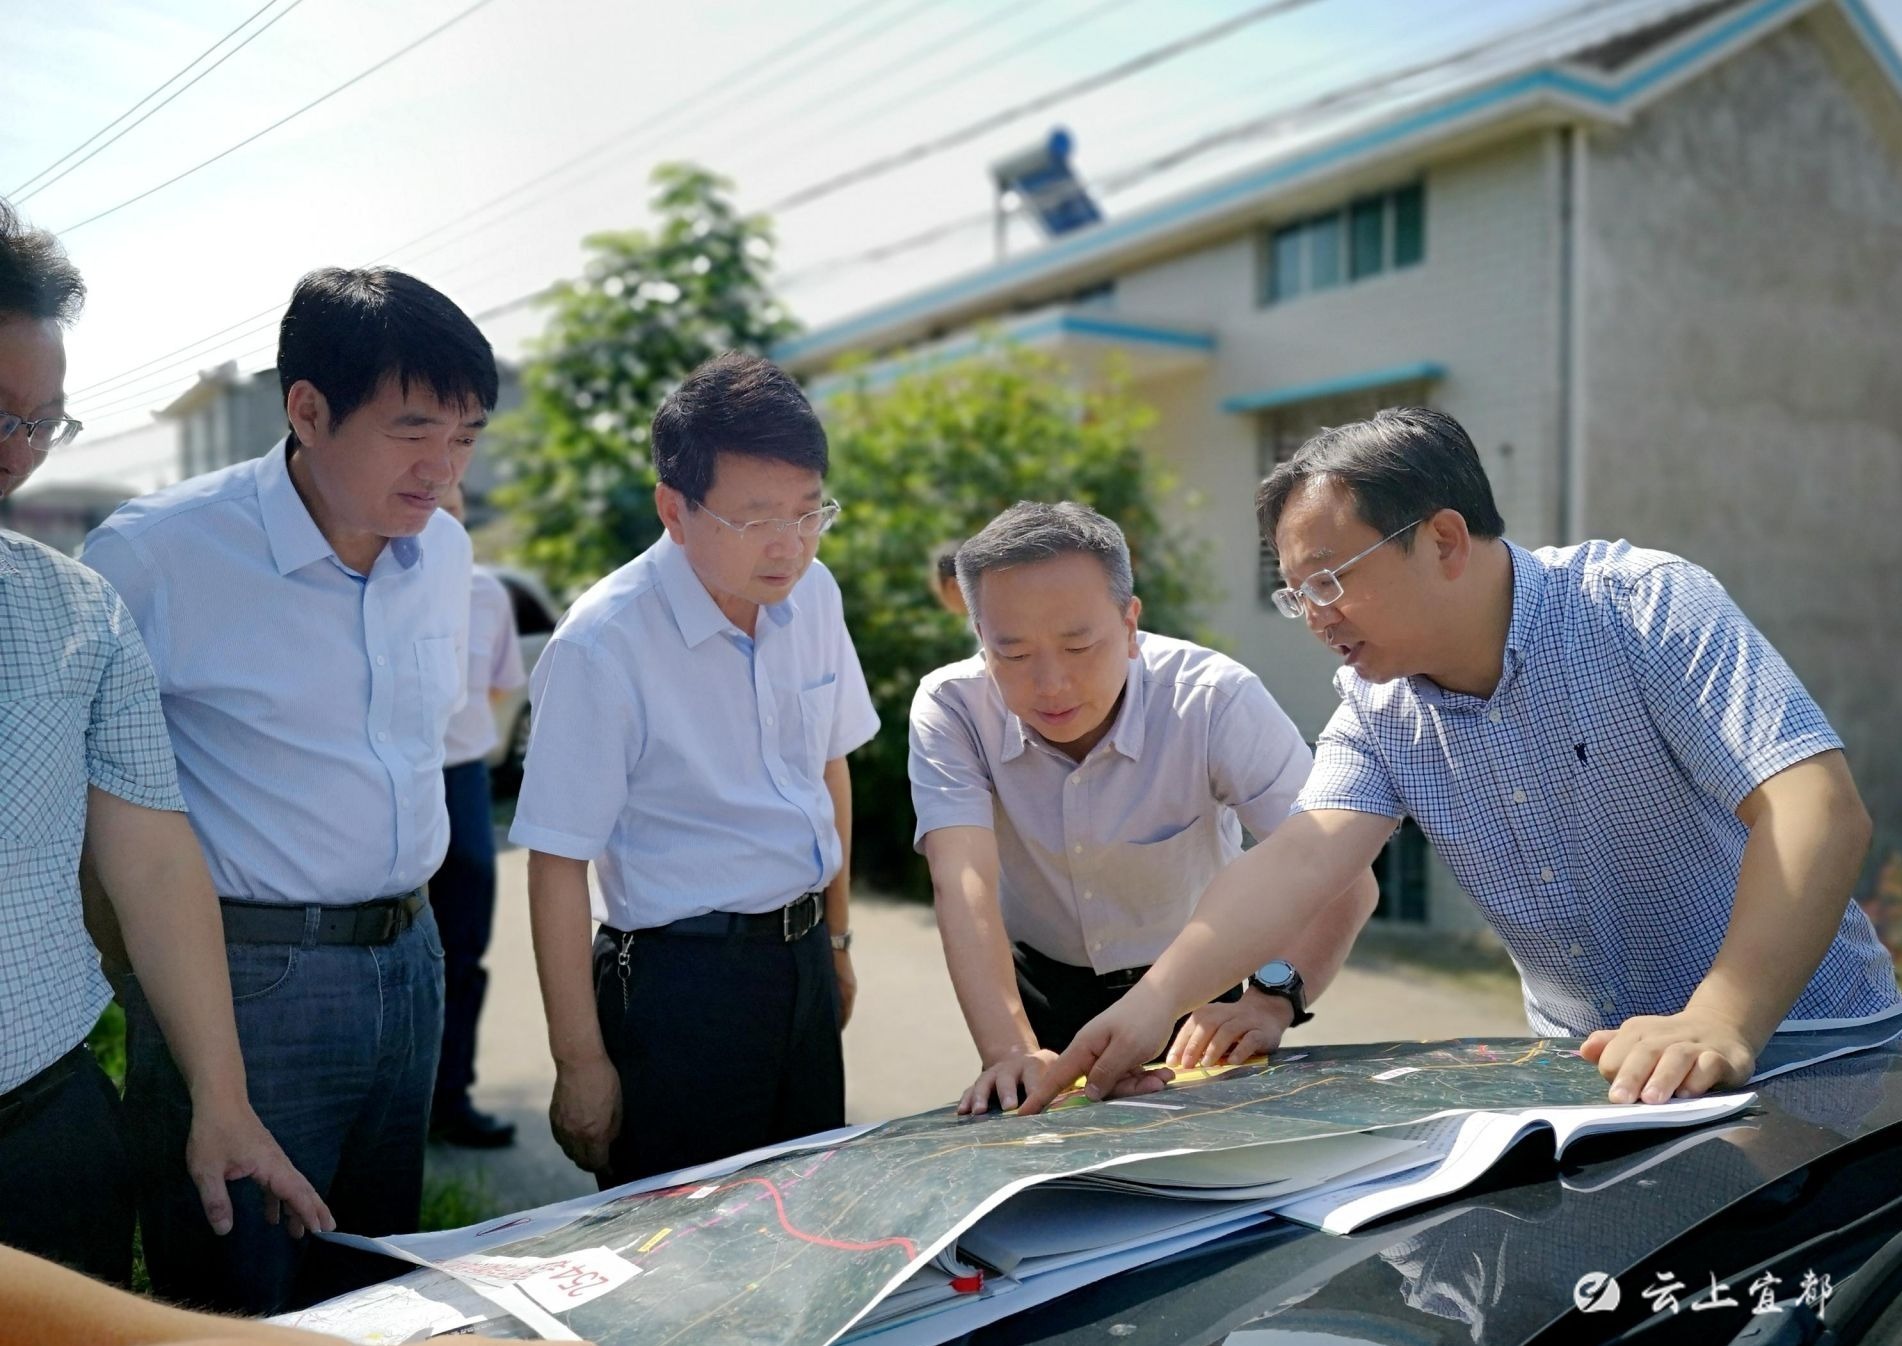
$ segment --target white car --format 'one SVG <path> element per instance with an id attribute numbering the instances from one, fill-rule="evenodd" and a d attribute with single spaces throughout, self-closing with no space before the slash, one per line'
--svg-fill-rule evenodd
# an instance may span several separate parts
<path id="1" fill-rule="evenodd" d="M 505 567 L 489 567 L 509 594 L 525 670 L 531 674 L 559 619 L 560 610 L 541 581 L 528 572 Z M 526 687 L 506 693 L 494 706 L 499 741 L 487 756 L 487 763 L 499 782 L 511 789 L 518 784 L 529 741 L 531 709 Z"/>

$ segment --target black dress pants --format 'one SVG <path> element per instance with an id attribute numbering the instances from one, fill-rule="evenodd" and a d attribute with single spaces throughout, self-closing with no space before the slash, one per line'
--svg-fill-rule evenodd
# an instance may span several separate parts
<path id="1" fill-rule="evenodd" d="M 622 938 L 605 929 L 596 935 L 593 965 L 597 1012 L 607 1050 L 620 1078 L 623 1120 L 619 1136 L 610 1147 L 610 1170 L 599 1178 L 603 1188 L 844 1125 L 844 1087 L 837 986 L 827 931 L 822 923 L 789 944 L 776 935 L 685 935 L 662 929 L 634 932 L 622 967 Z"/>
<path id="2" fill-rule="evenodd" d="M 1019 941 L 1012 947 L 1018 989 L 1029 1023 L 1041 1047 L 1058 1052 L 1065 1050 L 1077 1033 L 1090 1021 L 1120 999 L 1129 986 L 1106 987 L 1091 968 L 1062 963 Z M 1243 991 L 1239 985 L 1215 999 L 1219 1002 L 1233 1002 Z"/>
<path id="3" fill-rule="evenodd" d="M 83 1044 L 0 1099 L 0 1242 L 115 1284 L 130 1284 L 136 1194 L 133 1175 L 121 1131 L 119 1094 Z"/>

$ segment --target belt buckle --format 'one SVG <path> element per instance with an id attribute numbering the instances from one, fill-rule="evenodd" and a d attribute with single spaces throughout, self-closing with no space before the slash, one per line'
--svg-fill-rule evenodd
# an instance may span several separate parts
<path id="1" fill-rule="evenodd" d="M 818 923 L 811 909 L 818 904 L 810 900 L 812 895 L 808 894 L 781 909 L 782 923 L 782 942 L 790 943 L 802 938 Z M 795 931 L 794 910 L 799 911 L 803 921 Z"/>

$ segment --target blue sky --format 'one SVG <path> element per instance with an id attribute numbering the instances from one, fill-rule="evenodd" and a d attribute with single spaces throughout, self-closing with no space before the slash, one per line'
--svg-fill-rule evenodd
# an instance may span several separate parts
<path id="1" fill-rule="evenodd" d="M 762 208 L 805 185 L 965 125 L 1257 8 L 1259 0 L 714 0 L 665 5 L 594 0 L 489 0 L 419 48 L 281 128 L 105 218 L 84 222 L 245 138 L 470 8 L 467 0 L 106 0 L 103 0 L 0 0 L 8 41 L 10 100 L 0 128 L 0 192 L 9 195 L 234 28 L 262 34 L 122 139 L 20 202 L 32 221 L 62 232 L 92 291 L 70 345 L 73 411 L 89 420 L 88 439 L 138 424 L 203 369 L 230 358 L 249 368 L 269 364 L 274 313 L 299 275 L 314 266 L 386 259 L 436 283 L 472 313 L 512 300 L 578 268 L 583 233 L 641 222 L 648 170 L 663 159 L 695 159 L 733 177 L 743 206 Z M 787 297 L 801 320 L 819 324 L 988 259 L 988 162 L 1064 124 L 1076 134 L 1080 169 L 1098 183 L 1221 126 L 1579 13 L 1579 0 L 1292 0 L 1284 10 L 1112 86 L 1017 118 L 950 149 L 777 216 Z M 1221 172 L 1264 151 L 1252 142 L 1105 195 L 1111 214 Z M 951 220 L 967 227 L 874 264 L 827 264 Z M 521 311 L 490 325 L 499 350 L 513 353 L 538 320 Z M 1634 0 L 1602 0 L 1583 21 L 1599 22 L 1639 12 Z M 1902 0 L 1870 0 L 1892 33 L 1902 27 Z M 601 152 L 539 184 L 524 185 L 604 141 Z"/>

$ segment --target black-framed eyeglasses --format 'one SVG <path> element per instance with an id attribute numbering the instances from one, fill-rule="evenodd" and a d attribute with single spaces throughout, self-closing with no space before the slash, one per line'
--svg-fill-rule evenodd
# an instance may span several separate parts
<path id="1" fill-rule="evenodd" d="M 1309 602 L 1317 607 L 1331 606 L 1343 596 L 1344 588 L 1339 577 L 1357 562 L 1420 523 L 1424 520 L 1417 519 L 1381 539 L 1335 568 L 1315 571 L 1300 586 L 1279 588 L 1270 595 L 1275 607 L 1286 617 L 1293 619 L 1302 617 Z"/>
<path id="2" fill-rule="evenodd" d="M 24 429 L 28 445 L 33 451 L 42 455 L 71 441 L 84 427 L 80 421 L 66 417 L 50 417 L 31 420 L 0 409 L 0 442 L 4 442 Z"/>
<path id="3" fill-rule="evenodd" d="M 763 543 L 770 538 L 784 536 L 789 532 L 795 532 L 803 539 L 815 538 L 832 528 L 843 507 L 834 499 L 818 508 L 794 519 L 765 519 L 736 523 L 728 520 L 702 505 L 698 507 L 700 511 L 737 534 L 745 541 Z"/>

